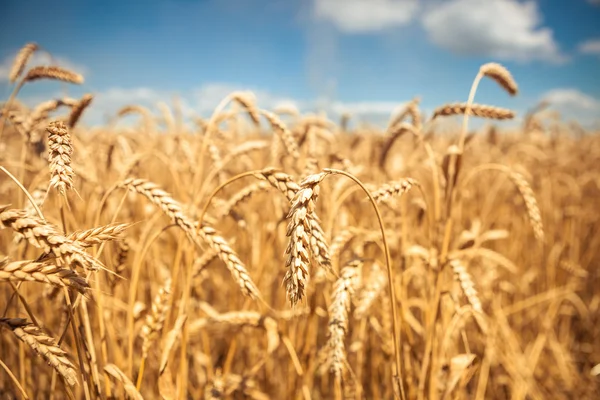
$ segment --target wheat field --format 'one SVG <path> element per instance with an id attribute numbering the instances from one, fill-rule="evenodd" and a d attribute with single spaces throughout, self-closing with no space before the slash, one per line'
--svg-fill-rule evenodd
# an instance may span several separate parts
<path id="1" fill-rule="evenodd" d="M 335 122 L 323 114 L 302 114 L 294 109 L 264 110 L 250 92 L 234 92 L 217 105 L 213 114 L 186 125 L 175 108 L 163 107 L 161 116 L 135 104 L 124 108 L 104 128 L 85 128 L 78 120 L 93 103 L 93 93 L 79 98 L 52 99 L 28 109 L 19 100 L 19 89 L 40 80 L 58 80 L 68 85 L 84 83 L 84 77 L 59 67 L 27 65 L 38 46 L 30 43 L 19 52 L 9 78 L 16 89 L 3 105 L 0 130 L 0 398 L 71 399 L 591 399 L 600 397 L 600 136 L 561 121 L 541 104 L 529 111 L 520 127 L 502 132 L 493 125 L 470 131 L 470 118 L 512 119 L 514 111 L 477 103 L 476 90 L 481 79 L 493 79 L 507 96 L 518 94 L 518 83 L 502 65 L 491 63 L 481 67 L 463 103 L 442 105 L 424 119 L 416 97 L 382 129 L 350 126 L 351 114 Z M 438 121 L 457 115 L 462 124 L 449 133 L 439 131 Z M 115 123 L 128 115 L 134 124 L 124 127 Z"/>

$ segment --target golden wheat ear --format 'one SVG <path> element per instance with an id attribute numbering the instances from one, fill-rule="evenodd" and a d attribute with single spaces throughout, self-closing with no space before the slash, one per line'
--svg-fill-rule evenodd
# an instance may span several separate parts
<path id="1" fill-rule="evenodd" d="M 29 43 L 21 48 L 16 57 L 9 73 L 9 82 L 13 83 L 20 77 L 32 55 L 39 49 L 38 43 Z"/>

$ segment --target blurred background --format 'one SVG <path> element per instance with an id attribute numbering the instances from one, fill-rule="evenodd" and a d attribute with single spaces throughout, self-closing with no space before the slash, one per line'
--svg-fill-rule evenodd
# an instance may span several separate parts
<path id="1" fill-rule="evenodd" d="M 519 124 L 527 109 L 546 99 L 565 120 L 575 119 L 586 128 L 600 127 L 600 1 L 596 0 L 443 0 L 260 0 L 182 0 L 112 1 L 34 1 L 5 1 L 0 16 L 0 89 L 6 99 L 11 91 L 6 78 L 15 54 L 25 43 L 35 42 L 54 56 L 52 62 L 84 74 L 86 81 L 80 88 L 49 81 L 26 86 L 18 97 L 27 106 L 67 94 L 76 98 L 85 93 L 95 94 L 94 104 L 85 114 L 83 124 L 102 125 L 125 104 L 140 104 L 155 110 L 159 101 L 178 102 L 185 116 L 207 116 L 223 97 L 234 90 L 253 90 L 261 108 L 293 105 L 303 111 L 324 110 L 333 118 L 347 112 L 353 114 L 353 121 L 384 125 L 392 112 L 417 95 L 426 115 L 440 104 L 466 100 L 470 84 L 480 65 L 493 60 L 508 67 L 521 87 L 520 95 L 513 100 L 497 89 L 493 82 L 483 81 L 477 96 L 478 102 L 510 108 L 518 112 L 518 119 L 501 125 Z M 47 54 L 39 51 L 29 65 L 51 62 Z"/>

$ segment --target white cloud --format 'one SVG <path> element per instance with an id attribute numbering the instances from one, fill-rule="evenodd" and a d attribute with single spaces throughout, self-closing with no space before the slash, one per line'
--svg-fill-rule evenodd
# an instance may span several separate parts
<path id="1" fill-rule="evenodd" d="M 600 39 L 591 39 L 581 43 L 578 47 L 579 52 L 585 54 L 589 54 L 600 55 Z"/>
<path id="2" fill-rule="evenodd" d="M 487 56 L 505 60 L 529 61 L 533 60 L 560 61 L 565 60 L 554 40 L 552 30 L 541 25 L 541 16 L 536 2 L 531 1 L 523 2 L 515 0 L 451 0 L 437 3 L 428 9 L 422 17 L 422 23 L 430 39 L 437 45 L 458 54 Z"/>
<path id="3" fill-rule="evenodd" d="M 573 119 L 577 121 L 583 126 L 589 127 L 594 126 L 600 126 L 600 100 L 573 88 L 557 88 L 547 92 L 542 96 L 542 100 L 548 101 L 553 108 L 560 112 L 564 119 Z"/>
<path id="4" fill-rule="evenodd" d="M 358 33 L 375 32 L 392 27 L 405 25 L 411 21 L 415 16 L 419 8 L 419 0 L 313 0 L 313 16 L 317 19 L 330 21 L 341 31 L 347 33 Z"/>
<path id="5" fill-rule="evenodd" d="M 52 56 L 46 52 L 39 49 L 29 60 L 27 66 L 29 68 L 34 66 L 49 65 L 57 66 L 82 74 L 85 78 L 89 73 L 89 69 L 83 65 L 75 63 L 64 57 L 58 56 Z M 15 54 L 5 57 L 0 66 L 0 82 L 7 82 L 9 73 L 16 55 L 16 52 Z"/>

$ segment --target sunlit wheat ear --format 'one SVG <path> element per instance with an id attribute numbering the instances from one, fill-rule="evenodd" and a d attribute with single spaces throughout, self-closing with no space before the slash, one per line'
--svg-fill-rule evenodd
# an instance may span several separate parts
<path id="1" fill-rule="evenodd" d="M 256 101 L 253 93 L 249 92 L 237 92 L 232 95 L 232 100 L 238 102 L 247 112 L 249 116 L 252 120 L 257 127 L 260 123 L 260 114 L 259 110 L 256 106 Z"/>
<path id="2" fill-rule="evenodd" d="M 8 263 L 0 267 L 0 281 L 25 281 L 38 282 L 52 285 L 59 288 L 68 287 L 73 289 L 83 294 L 89 286 L 85 279 L 79 275 L 73 270 L 56 266 L 49 263 L 42 263 L 31 261 L 19 261 Z"/>
<path id="3" fill-rule="evenodd" d="M 70 135 L 67 128 L 63 122 L 59 121 L 54 121 L 49 124 L 47 128 L 48 136 L 48 149 L 51 179 L 49 184 L 58 191 L 61 195 L 66 196 L 67 191 L 73 189 L 73 182 L 74 172 L 71 166 L 71 157 L 73 150 Z"/>
<path id="4" fill-rule="evenodd" d="M 152 309 L 148 314 L 145 322 L 142 328 L 140 335 L 143 341 L 142 350 L 142 354 L 145 359 L 148 355 L 148 352 L 153 343 L 158 337 L 158 335 L 163 328 L 169 308 L 169 298 L 171 295 L 171 280 L 169 279 L 164 286 L 160 288 L 152 303 Z"/>
<path id="5" fill-rule="evenodd" d="M 516 95 L 518 92 L 518 86 L 516 82 L 510 72 L 505 67 L 500 64 L 496 63 L 487 63 L 480 67 L 480 73 L 494 80 L 512 96 Z"/>
<path id="6" fill-rule="evenodd" d="M 93 99 L 93 95 L 89 94 L 85 94 L 83 97 L 72 106 L 71 111 L 68 118 L 68 128 L 74 128 L 80 119 L 82 115 L 85 110 L 91 103 Z"/>
<path id="7" fill-rule="evenodd" d="M 261 181 L 247 186 L 231 196 L 225 203 L 222 207 L 219 214 L 220 218 L 222 218 L 232 213 L 236 207 L 249 199 L 255 194 L 270 188 L 272 186 L 267 182 Z"/>
<path id="8" fill-rule="evenodd" d="M 357 319 L 361 319 L 366 317 L 369 310 L 375 301 L 383 291 L 387 282 L 387 278 L 384 272 L 381 268 L 378 263 L 374 263 L 370 274 L 369 279 L 362 289 L 358 298 L 354 312 L 354 317 Z"/>
<path id="9" fill-rule="evenodd" d="M 259 298 L 261 297 L 260 292 L 252 280 L 246 268 L 237 255 L 229 245 L 224 238 L 220 236 L 214 228 L 207 226 L 203 226 L 200 231 L 200 235 L 209 246 L 212 249 L 217 252 L 218 257 L 223 261 L 235 280 L 238 284 L 243 294 L 253 299 Z"/>
<path id="10" fill-rule="evenodd" d="M 328 344 L 330 352 L 330 363 L 331 370 L 336 377 L 341 377 L 342 371 L 344 367 L 346 358 L 346 353 L 344 341 L 348 330 L 348 315 L 350 308 L 352 297 L 354 293 L 359 274 L 359 270 L 362 265 L 362 261 L 358 260 L 348 263 L 341 271 L 340 276 L 335 283 L 332 296 L 331 303 L 329 307 L 329 335 Z"/>
<path id="11" fill-rule="evenodd" d="M 55 339 L 47 335 L 38 327 L 24 319 L 18 318 L 0 318 L 0 326 L 13 332 L 15 336 L 25 343 L 51 366 L 56 370 L 59 375 L 63 377 L 66 383 L 71 386 L 77 384 L 76 372 L 73 365 L 67 357 L 67 353 L 59 347 Z"/>
<path id="12" fill-rule="evenodd" d="M 294 306 L 303 298 L 309 278 L 309 271 L 311 244 L 311 232 L 313 228 L 313 222 L 310 217 L 315 209 L 315 204 L 319 191 L 319 184 L 325 177 L 328 173 L 321 173 L 308 176 L 300 185 L 300 189 L 291 202 L 291 208 L 287 217 L 289 221 L 286 235 L 290 238 L 285 253 L 287 256 L 286 265 L 287 271 L 285 275 L 284 280 L 289 301 Z"/>
<path id="13" fill-rule="evenodd" d="M 185 232 L 193 242 L 200 246 L 198 239 L 201 238 L 212 249 L 216 251 L 219 257 L 224 263 L 240 287 L 243 293 L 252 298 L 260 298 L 260 292 L 250 277 L 246 268 L 237 255 L 222 236 L 213 228 L 205 224 L 198 230 L 196 226 L 191 221 L 183 212 L 180 203 L 173 199 L 170 194 L 161 189 L 157 184 L 143 179 L 127 179 L 118 186 L 123 187 L 131 191 L 142 194 L 155 204 Z"/>
<path id="14" fill-rule="evenodd" d="M 330 270 L 331 266 L 331 259 L 329 251 L 329 246 L 326 241 L 325 235 L 321 227 L 319 218 L 313 210 L 307 214 L 306 219 L 308 223 L 308 235 L 310 246 L 310 250 L 313 256 L 321 267 Z M 292 203 L 297 193 L 301 190 L 301 186 L 295 183 L 290 175 L 268 168 L 255 175 L 261 179 L 266 179 L 271 185 L 279 190 Z"/>
<path id="15" fill-rule="evenodd" d="M 283 172 L 281 172 L 271 168 L 267 168 L 256 174 L 256 177 L 260 179 L 266 179 L 271 185 L 273 187 L 277 189 L 291 202 L 296 194 L 300 189 L 300 185 L 295 182 L 291 176 Z"/>
<path id="16" fill-rule="evenodd" d="M 122 232 L 124 232 L 131 224 L 112 224 L 83 231 L 78 231 L 71 234 L 67 237 L 81 247 L 89 247 L 100 244 L 107 241 L 116 240 Z"/>
<path id="17" fill-rule="evenodd" d="M 514 183 L 523 197 L 527 211 L 530 223 L 531 223 L 536 239 L 542 242 L 544 241 L 544 230 L 540 211 L 535 196 L 531 187 L 523 175 L 514 171 L 510 173 L 510 178 Z"/>
<path id="18" fill-rule="evenodd" d="M 97 260 L 86 253 L 82 248 L 67 238 L 60 232 L 56 226 L 45 222 L 38 217 L 29 215 L 25 210 L 10 209 L 5 205 L 0 205 L 0 228 L 11 228 L 15 233 L 24 237 L 32 245 L 43 250 L 48 255 L 53 255 L 57 261 L 68 265 L 77 264 L 86 269 L 94 271 L 104 266 Z"/>
<path id="19" fill-rule="evenodd" d="M 83 76 L 79 74 L 60 67 L 52 66 L 38 66 L 34 67 L 28 71 L 24 78 L 24 82 L 30 82 L 42 79 L 58 80 L 61 81 L 74 84 L 82 84 L 84 80 Z"/>
<path id="20" fill-rule="evenodd" d="M 515 116 L 514 112 L 511 110 L 493 106 L 478 104 L 472 104 L 470 107 L 470 115 L 478 116 L 483 118 L 500 120 L 511 119 Z M 456 103 L 454 104 L 447 104 L 435 109 L 431 118 L 433 119 L 442 116 L 464 115 L 467 108 L 467 103 Z"/>
<path id="21" fill-rule="evenodd" d="M 40 47 L 35 43 L 29 43 L 21 48 L 16 57 L 9 73 L 9 82 L 14 83 L 22 73 L 31 57 Z"/>
<path id="22" fill-rule="evenodd" d="M 449 264 L 452 269 L 455 278 L 459 283 L 466 298 L 475 311 L 482 312 L 482 306 L 477 292 L 471 276 L 467 271 L 465 267 L 462 262 L 458 259 L 450 259 Z"/>
<path id="23" fill-rule="evenodd" d="M 393 196 L 401 196 L 411 190 L 415 186 L 419 186 L 419 183 L 415 180 L 411 178 L 406 178 L 401 180 L 389 183 L 383 185 L 372 193 L 373 198 L 378 202 L 384 201 L 388 199 Z"/>
<path id="24" fill-rule="evenodd" d="M 281 119 L 275 114 L 267 111 L 261 110 L 261 114 L 265 117 L 271 126 L 274 131 L 280 136 L 285 148 L 287 153 L 295 159 L 298 159 L 300 156 L 298 144 L 293 134 L 287 127 Z"/>

